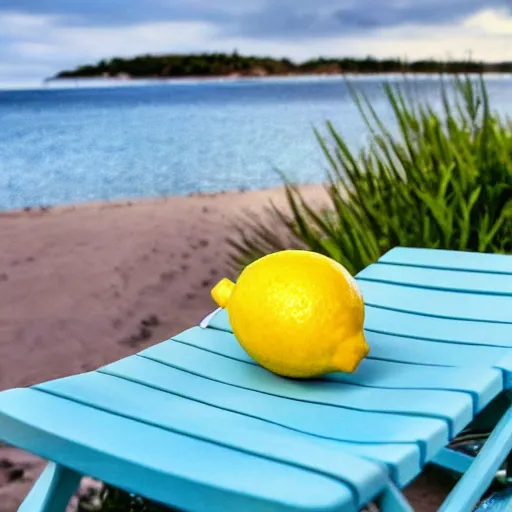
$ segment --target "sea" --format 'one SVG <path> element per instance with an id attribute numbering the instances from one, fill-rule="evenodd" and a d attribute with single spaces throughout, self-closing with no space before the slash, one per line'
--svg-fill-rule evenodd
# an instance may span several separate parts
<path id="1" fill-rule="evenodd" d="M 283 184 L 283 177 L 297 183 L 322 183 L 326 178 L 327 161 L 320 148 L 315 131 L 327 138 L 326 122 L 330 121 L 354 151 L 368 143 L 369 133 L 357 109 L 350 91 L 352 87 L 365 94 L 390 130 L 396 129 L 393 116 L 383 92 L 383 84 L 404 85 L 404 76 L 380 75 L 345 77 L 299 77 L 235 79 L 144 81 L 73 80 L 18 89 L 0 89 L 0 209 L 61 205 L 73 203 L 208 193 L 234 189 L 241 190 L 262 189 Z M 486 80 L 492 108 L 504 116 L 512 114 L 512 75 L 487 75 Z M 440 77 L 426 75 L 408 78 L 406 87 L 412 88 L 419 98 L 427 100 L 436 108 L 440 108 Z"/>

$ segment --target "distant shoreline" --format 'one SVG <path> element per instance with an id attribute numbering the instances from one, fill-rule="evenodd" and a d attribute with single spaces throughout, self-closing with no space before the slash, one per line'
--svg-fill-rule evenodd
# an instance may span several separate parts
<path id="1" fill-rule="evenodd" d="M 428 77 L 444 75 L 455 76 L 463 74 L 459 72 L 431 71 L 433 72 L 415 71 L 394 72 L 380 71 L 373 72 L 357 72 L 335 73 L 302 73 L 276 74 L 260 76 L 240 75 L 220 75 L 202 76 L 198 75 L 162 77 L 156 76 L 104 76 L 100 75 L 68 77 L 53 77 L 44 80 L 44 83 L 56 83 L 80 80 L 84 81 L 91 80 L 103 81 L 131 82 L 143 81 L 156 82 L 207 81 L 236 81 L 241 80 L 254 81 L 278 79 L 311 78 L 316 77 L 329 78 L 358 77 L 385 76 L 424 76 Z M 470 75 L 477 76 L 481 74 L 501 76 L 506 75 L 512 75 L 512 69 L 509 71 L 494 71 L 490 70 L 479 73 L 474 72 L 464 73 Z"/>
<path id="2" fill-rule="evenodd" d="M 443 76 L 451 77 L 458 74 L 440 73 L 423 73 L 419 72 L 409 73 L 398 73 L 382 72 L 380 73 L 306 74 L 274 75 L 262 77 L 244 77 L 222 76 L 198 77 L 194 76 L 182 77 L 151 77 L 143 78 L 139 77 L 127 78 L 94 76 L 88 77 L 60 78 L 49 78 L 44 80 L 31 82 L 8 82 L 0 83 L 0 92 L 40 90 L 55 90 L 79 87 L 111 87 L 157 85 L 177 85 L 191 83 L 223 83 L 246 82 L 296 81 L 322 80 L 326 81 L 348 79 L 355 80 L 374 79 L 388 79 L 393 80 L 405 77 L 414 77 L 414 79 L 430 79 Z M 512 72 L 495 72 L 489 71 L 485 73 L 486 79 L 500 78 L 508 78 L 512 76 Z M 468 76 L 478 77 L 479 73 L 467 73 Z"/>
<path id="3" fill-rule="evenodd" d="M 429 78 L 445 76 L 450 77 L 460 76 L 460 73 L 422 72 L 405 72 L 401 73 L 387 72 L 374 72 L 370 73 L 305 74 L 270 75 L 258 77 L 254 76 L 234 76 L 230 75 L 208 76 L 164 77 L 109 77 L 101 76 L 79 77 L 51 78 L 45 80 L 41 83 L 42 87 L 54 85 L 66 85 L 70 86 L 79 83 L 85 86 L 90 85 L 131 85 L 136 86 L 140 85 L 167 84 L 206 83 L 241 82 L 259 82 L 289 80 L 340 80 L 346 78 L 350 79 L 381 78 L 388 78 L 392 79 L 404 77 Z M 512 77 L 512 72 L 502 72 L 488 71 L 483 74 L 488 78 Z M 466 73 L 471 77 L 476 77 L 482 75 L 479 73 Z"/>
<path id="4" fill-rule="evenodd" d="M 285 58 L 279 59 L 270 57 L 242 56 L 235 51 L 231 54 L 221 53 L 150 55 L 141 55 L 130 58 L 113 58 L 109 60 L 102 60 L 96 64 L 83 65 L 71 70 L 64 70 L 51 77 L 55 79 L 68 78 L 118 78 L 123 79 L 198 78 L 246 78 L 277 76 L 328 75 L 358 74 L 362 75 L 398 73 L 459 74 L 469 73 L 512 72 L 512 62 L 481 62 L 469 60 L 453 60 L 449 61 L 429 60 L 406 61 L 401 59 L 349 58 L 319 58 L 297 63 Z"/>
<path id="5" fill-rule="evenodd" d="M 117 82 L 149 82 L 153 83 L 197 81 L 197 82 L 222 81 L 256 81 L 278 79 L 311 78 L 315 77 L 330 78 L 386 76 L 426 76 L 424 77 L 471 75 L 475 76 L 484 75 L 494 76 L 512 75 L 512 69 L 507 71 L 502 71 L 486 70 L 479 72 L 437 71 L 381 71 L 359 72 L 321 73 L 301 73 L 273 74 L 257 76 L 255 75 L 240 75 L 232 74 L 203 76 L 205 75 L 169 76 L 108 76 L 102 75 L 78 76 L 53 77 L 43 80 L 43 83 L 64 83 L 78 80 L 85 81 L 89 80 L 94 81 Z"/>

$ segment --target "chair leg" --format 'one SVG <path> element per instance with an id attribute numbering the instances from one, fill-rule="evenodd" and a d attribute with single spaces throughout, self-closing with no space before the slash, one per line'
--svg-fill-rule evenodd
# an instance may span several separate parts
<path id="1" fill-rule="evenodd" d="M 47 466 L 35 484 L 18 510 L 18 512 L 65 512 L 67 506 L 81 479 L 82 475 L 74 471 L 49 461 Z"/>
<path id="2" fill-rule="evenodd" d="M 414 512 L 411 506 L 401 492 L 396 488 L 394 484 L 390 482 L 378 501 L 378 505 L 381 512 Z"/>
<path id="3" fill-rule="evenodd" d="M 493 480 L 499 468 L 512 450 L 512 405 L 505 413 L 497 424 L 490 436 L 471 465 L 448 496 L 438 512 L 465 512 L 474 508 Z"/>

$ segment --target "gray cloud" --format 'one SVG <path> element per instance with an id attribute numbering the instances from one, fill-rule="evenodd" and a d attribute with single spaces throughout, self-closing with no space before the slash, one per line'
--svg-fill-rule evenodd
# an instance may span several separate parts
<path id="1" fill-rule="evenodd" d="M 290 39 L 350 35 L 382 28 L 399 27 L 409 24 L 430 25 L 444 25 L 456 22 L 485 8 L 501 7 L 512 11 L 510 0 L 381 0 L 338 1 L 324 0 L 313 2 L 309 0 L 282 0 L 278 2 L 269 0 L 258 12 L 241 16 L 235 20 L 231 20 L 228 30 L 240 35 L 252 37 L 268 37 L 274 39 Z"/>
<path id="2" fill-rule="evenodd" d="M 59 16 L 61 24 L 87 26 L 114 26 L 161 21 L 206 21 L 215 25 L 220 34 L 243 36 L 252 38 L 267 37 L 275 39 L 323 37 L 372 30 L 383 27 L 398 27 L 409 23 L 424 24 L 449 24 L 484 8 L 505 7 L 512 11 L 511 0 L 297 0 L 253 0 L 249 5 L 241 0 L 125 0 L 8 0 L 2 0 L 0 11 L 8 11 Z"/>
<path id="3" fill-rule="evenodd" d="M 212 9 L 211 4 L 208 0 L 107 0 L 1 0 L 0 11 L 22 13 L 26 14 L 51 15 L 60 18 L 62 23 L 77 25 L 105 26 L 128 25 L 146 22 L 169 21 L 203 21 L 222 22 L 230 5 L 236 3 L 230 0 L 221 0 L 221 8 Z"/>
<path id="4" fill-rule="evenodd" d="M 378 0 L 366 0 L 359 10 L 349 9 L 339 9 L 335 13 L 341 24 L 346 27 L 367 28 L 398 26 L 409 23 L 426 24 L 446 24 L 456 22 L 467 16 L 485 8 L 500 7 L 510 7 L 510 2 L 506 0 L 418 0 L 405 4 L 401 2 L 391 1 L 385 6 Z"/>

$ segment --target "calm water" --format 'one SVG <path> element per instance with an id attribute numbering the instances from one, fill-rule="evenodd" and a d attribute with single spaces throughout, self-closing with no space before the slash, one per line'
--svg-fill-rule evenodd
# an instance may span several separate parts
<path id="1" fill-rule="evenodd" d="M 303 183 L 322 182 L 325 175 L 325 162 L 314 136 L 313 126 L 324 132 L 324 122 L 329 119 L 347 138 L 354 149 L 366 141 L 366 132 L 342 79 L 297 79 L 194 82 L 98 87 L 83 86 L 59 89 L 0 91 L 0 209 L 98 200 L 210 192 L 226 189 L 258 189 L 282 183 L 274 168 L 279 168 L 295 181 Z M 507 114 L 512 114 L 512 77 L 490 77 L 488 85 L 494 107 Z M 371 97 L 378 111 L 391 122 L 381 91 L 382 77 L 357 78 L 356 84 Z M 416 82 L 421 95 L 438 98 L 438 78 L 424 78 Z"/>

